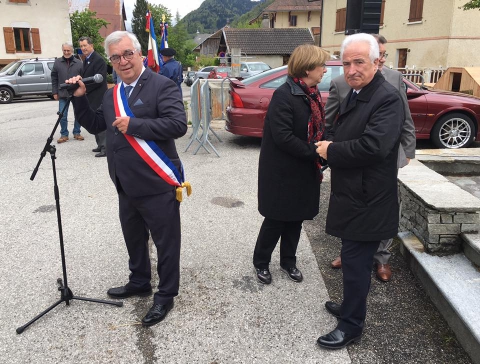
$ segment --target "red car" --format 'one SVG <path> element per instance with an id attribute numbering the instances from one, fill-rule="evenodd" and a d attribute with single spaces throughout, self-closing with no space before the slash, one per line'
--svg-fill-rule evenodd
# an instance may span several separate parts
<path id="1" fill-rule="evenodd" d="M 432 90 L 427 90 L 404 78 L 409 105 L 415 126 L 417 139 L 430 139 L 439 148 L 457 148 L 469 146 L 473 140 L 480 138 L 479 128 L 480 118 L 480 99 L 469 95 L 444 91 Z M 234 134 L 247 136 L 262 137 L 264 120 L 273 91 L 286 81 L 287 73 L 287 66 L 283 66 L 262 73 L 242 81 L 230 80 L 230 104 L 227 108 L 226 130 Z M 327 70 L 321 82 L 318 86 L 324 103 L 327 99 L 331 79 L 344 73 L 341 61 L 329 61 L 326 66 Z"/>
<path id="2" fill-rule="evenodd" d="M 210 79 L 222 79 L 228 77 L 230 77 L 229 76 L 231 72 L 231 67 L 221 66 L 217 67 L 211 70 L 207 78 Z"/>

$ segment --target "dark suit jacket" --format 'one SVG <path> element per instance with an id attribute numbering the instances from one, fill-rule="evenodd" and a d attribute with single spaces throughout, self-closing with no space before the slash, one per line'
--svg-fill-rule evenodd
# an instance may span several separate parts
<path id="1" fill-rule="evenodd" d="M 86 85 L 87 91 L 87 96 L 91 107 L 95 109 L 101 105 L 104 93 L 107 89 L 107 65 L 103 58 L 96 52 L 94 51 L 88 59 L 84 61 L 82 74 L 82 78 L 91 77 L 97 74 L 101 74 L 103 77 L 103 81 L 100 83 L 93 83 Z"/>
<path id="2" fill-rule="evenodd" d="M 399 150 L 397 166 L 400 168 L 406 166 L 407 162 L 406 158 L 413 159 L 415 158 L 416 139 L 415 128 L 411 115 L 405 90 L 403 84 L 403 77 L 400 72 L 390 69 L 384 66 L 381 72 L 385 79 L 399 91 L 402 99 L 405 115 L 405 119 L 402 130 L 401 143 Z M 343 75 L 332 79 L 330 86 L 330 92 L 325 106 L 326 122 L 327 129 L 332 126 L 338 114 L 339 109 L 342 102 L 349 93 L 351 88 L 347 83 Z"/>
<path id="3" fill-rule="evenodd" d="M 328 149 L 328 163 L 331 169 L 331 192 L 326 223 L 326 232 L 331 235 L 350 240 L 361 241 L 374 241 L 392 238 L 398 231 L 399 216 L 398 212 L 397 161 L 402 126 L 405 119 L 403 103 L 398 92 L 378 71 L 372 81 L 360 91 L 355 101 L 348 103 L 351 91 L 341 104 L 339 116 L 333 128 L 327 131 L 327 140 L 333 140 Z"/>
<path id="4" fill-rule="evenodd" d="M 274 92 L 266 115 L 259 161 L 258 180 L 258 194 L 259 212 L 265 217 L 281 221 L 298 221 L 312 219 L 319 213 L 320 176 L 316 163 L 319 157 L 314 144 L 308 142 L 308 123 L 311 113 L 310 104 L 302 89 L 292 81 L 290 77 Z"/>
<path id="5" fill-rule="evenodd" d="M 178 88 L 174 82 L 163 76 L 153 73 L 147 68 L 140 77 L 128 100 L 129 105 L 135 117 L 130 118 L 127 134 L 146 140 L 153 140 L 174 164 L 180 172 L 181 163 L 176 150 L 174 139 L 181 137 L 186 133 L 187 129 L 186 113 Z M 170 191 L 174 188 L 169 185 L 150 168 L 131 146 L 122 133 L 112 126 L 116 118 L 114 109 L 112 88 L 105 93 L 102 104 L 95 112 L 89 105 L 87 97 L 72 97 L 76 118 L 85 129 L 94 134 L 106 130 L 107 157 L 110 176 L 115 185 L 120 182 L 122 189 L 130 196 L 134 197 L 158 194 Z"/>

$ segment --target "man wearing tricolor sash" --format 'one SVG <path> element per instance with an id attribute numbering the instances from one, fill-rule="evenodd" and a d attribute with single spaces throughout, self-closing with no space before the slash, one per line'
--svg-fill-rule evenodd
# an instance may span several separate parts
<path id="1" fill-rule="evenodd" d="M 183 168 L 176 149 L 174 139 L 181 137 L 187 132 L 187 123 L 183 103 L 177 85 L 171 80 L 143 67 L 140 43 L 133 34 L 116 30 L 105 39 L 105 49 L 115 71 L 123 81 L 105 93 L 101 107 L 96 110 L 91 109 L 85 94 L 85 86 L 78 76 L 67 81 L 80 84 L 75 92 L 73 100 L 76 118 L 84 128 L 93 134 L 106 129 L 107 141 L 107 157 L 109 172 L 118 192 L 120 220 L 129 257 L 129 268 L 131 272 L 128 282 L 122 286 L 109 289 L 107 293 L 111 298 L 127 298 L 133 296 L 147 296 L 152 294 L 151 275 L 148 241 L 150 233 L 156 246 L 158 258 L 157 270 L 159 277 L 158 291 L 154 295 L 154 304 L 142 320 L 143 326 L 150 326 L 162 321 L 173 306 L 174 297 L 178 295 L 180 248 L 181 236 L 179 207 L 184 186 L 190 194 L 190 185 L 184 181 Z"/>

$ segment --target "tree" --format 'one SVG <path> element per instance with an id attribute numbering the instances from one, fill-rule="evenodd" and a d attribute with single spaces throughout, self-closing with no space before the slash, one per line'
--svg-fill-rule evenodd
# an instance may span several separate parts
<path id="1" fill-rule="evenodd" d="M 171 15 L 167 8 L 162 5 L 153 5 L 144 0 L 137 0 L 133 11 L 132 22 L 132 32 L 137 36 L 142 48 L 142 54 L 146 55 L 148 51 L 148 43 L 149 35 L 146 31 L 146 14 L 149 9 L 154 22 L 155 32 L 158 44 L 160 44 L 160 24 L 162 20 L 162 16 L 165 15 L 165 20 L 170 26 Z"/>
<path id="2" fill-rule="evenodd" d="M 463 5 L 463 10 L 478 9 L 480 10 L 480 0 L 470 0 L 469 2 Z"/>
<path id="3" fill-rule="evenodd" d="M 70 20 L 72 35 L 72 39 L 74 47 L 78 47 L 78 39 L 83 36 L 87 36 L 91 38 L 93 42 L 94 48 L 97 52 L 105 58 L 105 51 L 103 46 L 104 38 L 99 34 L 99 30 L 103 27 L 107 27 L 108 23 L 105 19 L 97 18 L 96 13 L 87 9 L 81 12 L 77 11 L 70 15 Z"/>

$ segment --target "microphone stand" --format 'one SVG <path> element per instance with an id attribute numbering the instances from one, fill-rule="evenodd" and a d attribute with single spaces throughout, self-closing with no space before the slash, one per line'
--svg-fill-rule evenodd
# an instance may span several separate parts
<path id="1" fill-rule="evenodd" d="M 57 182 L 55 159 L 56 159 L 56 150 L 55 146 L 51 144 L 56 130 L 64 113 L 70 102 L 72 97 L 73 91 L 71 91 L 67 99 L 67 102 L 62 110 L 56 113 L 59 115 L 54 127 L 41 153 L 40 158 L 30 178 L 33 181 L 38 171 L 40 165 L 47 152 L 51 155 L 54 186 L 54 193 L 56 204 L 56 209 L 58 225 L 60 245 L 61 258 L 63 274 L 63 281 L 61 277 L 57 279 L 57 285 L 60 292 L 60 299 L 52 305 L 24 325 L 17 328 L 16 330 L 17 334 L 20 334 L 29 326 L 64 301 L 68 307 L 71 300 L 77 300 L 93 302 L 118 306 L 119 307 L 123 307 L 123 302 L 117 302 L 74 296 L 71 290 L 68 286 L 63 236 L 60 207 L 60 203 L 59 190 Z"/>

